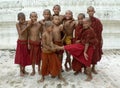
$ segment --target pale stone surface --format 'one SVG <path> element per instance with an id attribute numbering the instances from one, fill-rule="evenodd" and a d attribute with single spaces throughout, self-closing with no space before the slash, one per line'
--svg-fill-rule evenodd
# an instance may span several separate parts
<path id="1" fill-rule="evenodd" d="M 38 83 L 36 82 L 40 79 L 41 75 L 39 76 L 36 72 L 36 75 L 34 76 L 27 75 L 24 77 L 20 77 L 19 74 L 19 66 L 15 65 L 14 62 L 14 57 L 15 53 L 16 52 L 7 50 L 3 51 L 0 50 L 0 70 L 1 68 L 0 75 L 0 88 L 120 88 L 120 54 L 120 50 L 104 50 L 104 52 L 103 56 L 101 60 L 102 61 L 98 63 L 97 68 L 98 73 L 97 75 L 93 74 L 93 80 L 89 82 L 87 82 L 85 81 L 86 77 L 86 75 L 82 73 L 76 76 L 73 75 L 73 71 L 68 72 L 64 72 L 62 73 L 68 83 L 66 86 L 63 82 L 62 82 L 56 78 L 54 79 L 51 78 L 51 76 L 47 76 L 44 82 L 42 83 Z M 31 70 L 31 66 L 26 67 L 26 69 L 30 74 Z M 62 60 L 65 60 L 65 56 L 64 55 L 64 59 Z M 36 70 L 37 72 L 37 67 Z M 63 62 L 64 65 L 64 61 Z"/>

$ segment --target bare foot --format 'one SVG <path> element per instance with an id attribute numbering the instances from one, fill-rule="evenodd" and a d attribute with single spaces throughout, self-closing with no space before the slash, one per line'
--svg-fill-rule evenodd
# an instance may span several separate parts
<path id="1" fill-rule="evenodd" d="M 91 81 L 92 80 L 92 76 L 88 76 L 86 80 L 84 81 Z"/>
<path id="2" fill-rule="evenodd" d="M 26 71 L 22 72 L 26 75 L 30 74 Z"/>
<path id="3" fill-rule="evenodd" d="M 55 78 L 55 76 L 51 76 L 51 78 Z"/>
<path id="4" fill-rule="evenodd" d="M 36 82 L 40 83 L 38 82 L 44 82 L 44 78 L 42 77 L 41 79 Z"/>
<path id="5" fill-rule="evenodd" d="M 33 72 L 29 75 L 34 76 L 35 74 L 35 72 Z"/>
<path id="6" fill-rule="evenodd" d="M 39 71 L 38 69 L 38 74 L 41 75 L 40 69 Z"/>
<path id="7" fill-rule="evenodd" d="M 79 71 L 77 71 L 73 74 L 76 75 L 77 75 L 81 72 Z"/>
<path id="8" fill-rule="evenodd" d="M 24 75 L 24 73 L 22 72 L 20 72 L 20 76 L 23 77 Z"/>
<path id="9" fill-rule="evenodd" d="M 62 72 L 64 72 L 63 68 L 61 71 Z"/>
<path id="10" fill-rule="evenodd" d="M 94 74 L 98 74 L 98 72 L 94 69 L 92 69 L 92 71 Z"/>
<path id="11" fill-rule="evenodd" d="M 68 71 L 72 70 L 72 68 L 67 68 L 66 71 Z"/>

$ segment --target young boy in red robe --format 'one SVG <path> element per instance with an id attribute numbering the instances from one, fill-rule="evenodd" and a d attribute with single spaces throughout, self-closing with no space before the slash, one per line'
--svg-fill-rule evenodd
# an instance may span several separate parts
<path id="1" fill-rule="evenodd" d="M 96 45 L 97 41 L 96 36 L 94 30 L 90 28 L 90 19 L 86 18 L 84 19 L 83 20 L 83 29 L 80 35 L 80 43 L 73 44 L 64 46 L 65 47 L 58 47 L 58 46 L 55 48 L 60 49 L 64 49 L 70 53 L 74 58 L 74 59 L 78 60 L 81 64 L 82 66 L 83 64 L 86 68 L 87 77 L 86 81 L 88 81 L 92 80 L 91 67 L 90 68 L 91 64 L 92 58 L 94 50 L 94 46 Z"/>
<path id="2" fill-rule="evenodd" d="M 23 14 L 22 12 L 18 14 L 18 21 L 19 21 L 16 25 L 17 30 L 18 34 L 17 46 L 16 50 L 15 59 L 15 64 L 19 64 L 20 66 L 20 76 L 25 76 L 23 75 L 28 74 L 25 70 L 25 66 L 32 64 L 30 62 L 28 48 L 28 33 L 27 29 L 29 28 L 29 24 L 28 26 L 26 20 L 25 22 L 25 17 L 24 12 Z"/>
<path id="3" fill-rule="evenodd" d="M 41 25 L 38 21 L 37 23 L 37 17 L 38 19 L 37 14 L 36 12 L 31 12 L 30 15 L 30 19 L 32 20 L 28 21 L 28 24 L 30 24 L 29 33 L 29 45 L 30 53 L 30 57 L 32 64 L 32 71 L 31 76 L 35 75 L 35 64 L 39 65 L 38 66 L 38 72 L 40 75 L 40 69 L 41 55 L 41 44 L 40 35 L 41 31 L 40 27 L 41 29 Z"/>
<path id="4" fill-rule="evenodd" d="M 96 47 L 93 55 L 92 64 L 92 72 L 96 74 L 97 74 L 97 71 L 95 70 L 95 66 L 97 63 L 97 62 L 101 60 L 101 57 L 103 53 L 102 50 L 103 40 L 102 35 L 103 27 L 101 22 L 98 18 L 94 17 L 94 13 L 95 13 L 94 7 L 91 6 L 87 8 L 87 12 L 91 21 L 91 26 L 94 30 L 96 34 L 96 37 L 98 41 L 98 45 Z"/>
<path id="5" fill-rule="evenodd" d="M 79 39 L 81 32 L 83 28 L 83 19 L 85 18 L 85 14 L 84 13 L 80 13 L 78 16 L 78 20 L 75 30 L 75 43 L 79 43 L 81 41 L 79 40 L 80 38 Z M 73 59 L 72 64 L 72 69 L 75 71 L 74 75 L 76 75 L 81 72 L 81 67 L 82 69 L 81 64 L 81 63 L 75 59 Z"/>

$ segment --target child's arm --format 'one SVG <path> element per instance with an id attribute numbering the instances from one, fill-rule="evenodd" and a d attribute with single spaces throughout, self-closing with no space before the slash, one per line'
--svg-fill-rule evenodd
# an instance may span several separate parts
<path id="1" fill-rule="evenodd" d="M 21 35 L 22 33 L 19 23 L 17 23 L 16 26 L 18 34 Z"/>
<path id="2" fill-rule="evenodd" d="M 88 60 L 88 57 L 87 52 L 89 45 L 89 43 L 87 43 L 85 44 L 84 55 L 85 59 Z"/>

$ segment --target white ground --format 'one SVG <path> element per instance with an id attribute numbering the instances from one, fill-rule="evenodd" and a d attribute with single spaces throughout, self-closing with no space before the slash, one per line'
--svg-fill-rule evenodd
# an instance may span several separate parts
<path id="1" fill-rule="evenodd" d="M 90 82 L 88 82 L 84 81 L 86 77 L 86 76 L 82 73 L 76 76 L 73 75 L 73 71 L 67 72 L 63 72 L 63 76 L 64 76 L 68 83 L 69 84 L 65 84 L 57 79 L 58 78 L 53 79 L 49 76 L 46 77 L 45 82 L 41 83 L 37 83 L 37 80 L 39 80 L 41 76 L 40 77 L 37 73 L 35 76 L 32 76 L 28 75 L 24 77 L 20 77 L 19 74 L 19 66 L 14 64 L 14 51 L 2 50 L 0 50 L 0 88 L 120 88 L 120 50 L 104 50 L 104 54 L 102 58 L 101 62 L 99 62 L 97 66 L 97 70 L 99 74 L 95 75 L 93 73 L 93 80 Z M 31 72 L 31 66 L 26 67 L 26 69 L 29 72 Z"/>

